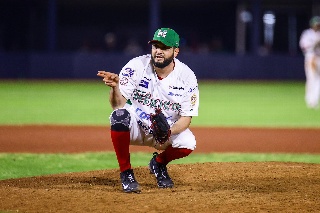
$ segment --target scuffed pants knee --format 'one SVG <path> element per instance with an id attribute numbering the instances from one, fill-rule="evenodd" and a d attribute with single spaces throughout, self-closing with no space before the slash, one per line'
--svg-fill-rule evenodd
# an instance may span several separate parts
<path id="1" fill-rule="evenodd" d="M 116 131 L 129 131 L 130 122 L 131 116 L 130 118 L 130 113 L 125 109 L 118 109 L 114 111 L 113 111 L 110 117 L 111 130 Z"/>

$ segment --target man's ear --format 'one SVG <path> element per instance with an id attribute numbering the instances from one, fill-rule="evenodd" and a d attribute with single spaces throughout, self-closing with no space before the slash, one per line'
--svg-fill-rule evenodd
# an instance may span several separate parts
<path id="1" fill-rule="evenodd" d="M 174 48 L 174 57 L 177 57 L 178 53 L 179 55 L 179 50 L 181 49 L 177 48 Z"/>

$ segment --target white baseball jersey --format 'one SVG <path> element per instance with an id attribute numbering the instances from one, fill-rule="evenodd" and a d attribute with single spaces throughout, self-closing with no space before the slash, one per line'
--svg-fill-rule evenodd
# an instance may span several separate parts
<path id="1" fill-rule="evenodd" d="M 320 96 L 320 53 L 319 44 L 315 45 L 320 41 L 320 32 L 312 29 L 306 29 L 302 34 L 300 40 L 300 46 L 304 53 L 305 57 L 305 68 L 306 80 L 305 95 L 305 99 L 306 103 L 309 108 L 316 108 L 319 106 Z"/>
<path id="2" fill-rule="evenodd" d="M 119 83 L 120 91 L 122 94 L 130 103 L 139 119 L 138 123 L 145 131 L 148 135 L 150 124 L 150 113 L 155 113 L 155 108 L 160 108 L 166 117 L 169 124 L 171 126 L 182 116 L 198 116 L 199 96 L 198 83 L 194 73 L 188 66 L 176 59 L 174 59 L 175 65 L 174 69 L 166 78 L 159 80 L 155 71 L 151 63 L 151 55 L 147 54 L 130 60 L 122 69 L 119 75 Z"/>
<path id="3" fill-rule="evenodd" d="M 301 48 L 305 54 L 312 53 L 313 53 L 315 44 L 320 41 L 320 33 L 319 31 L 315 31 L 312 29 L 307 29 L 306 31 L 305 29 L 301 35 L 299 44 Z"/>

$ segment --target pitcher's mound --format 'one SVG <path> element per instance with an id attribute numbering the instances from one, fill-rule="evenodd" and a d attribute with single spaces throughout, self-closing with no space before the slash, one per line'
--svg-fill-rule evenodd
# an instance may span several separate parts
<path id="1" fill-rule="evenodd" d="M 168 165 L 168 171 L 176 185 L 171 189 L 158 189 L 154 176 L 150 174 L 147 167 L 134 168 L 135 175 L 142 188 L 141 194 L 129 194 L 121 192 L 121 187 L 118 170 L 106 170 L 78 173 L 74 173 L 6 180 L 0 181 L 0 210 L 11 212 L 320 212 L 320 164 L 262 162 L 260 163 L 207 163 L 183 165 Z"/>

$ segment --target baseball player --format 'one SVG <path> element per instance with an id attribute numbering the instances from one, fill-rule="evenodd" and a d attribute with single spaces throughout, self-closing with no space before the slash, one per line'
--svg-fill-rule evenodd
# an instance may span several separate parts
<path id="1" fill-rule="evenodd" d="M 318 108 L 320 95 L 320 16 L 316 16 L 311 18 L 310 23 L 310 28 L 303 31 L 301 35 L 299 44 L 304 54 L 305 58 L 305 73 L 306 77 L 305 98 L 306 104 L 308 108 Z"/>
<path id="2" fill-rule="evenodd" d="M 98 71 L 98 76 L 102 77 L 105 84 L 110 87 L 109 101 L 114 111 L 110 114 L 111 134 L 111 138 L 120 168 L 120 177 L 122 184 L 123 191 L 140 193 L 141 189 L 134 175 L 130 162 L 130 158 L 129 145 L 133 145 L 150 146 L 163 151 L 159 154 L 155 152 L 149 163 L 150 173 L 154 174 L 159 188 L 171 188 L 174 184 L 167 171 L 167 164 L 174 160 L 188 156 L 196 147 L 196 141 L 195 137 L 189 128 L 193 116 L 198 116 L 199 98 L 199 93 L 197 80 L 193 71 L 186 65 L 176 58 L 179 52 L 179 36 L 173 29 L 167 28 L 161 28 L 156 31 L 153 38 L 149 43 L 151 46 L 151 54 L 143 55 L 132 59 L 123 67 L 119 74 L 103 71 Z M 151 114 L 155 113 L 155 109 L 161 109 L 169 125 L 171 135 L 165 143 L 161 144 L 156 141 L 152 132 L 150 117 Z"/>

